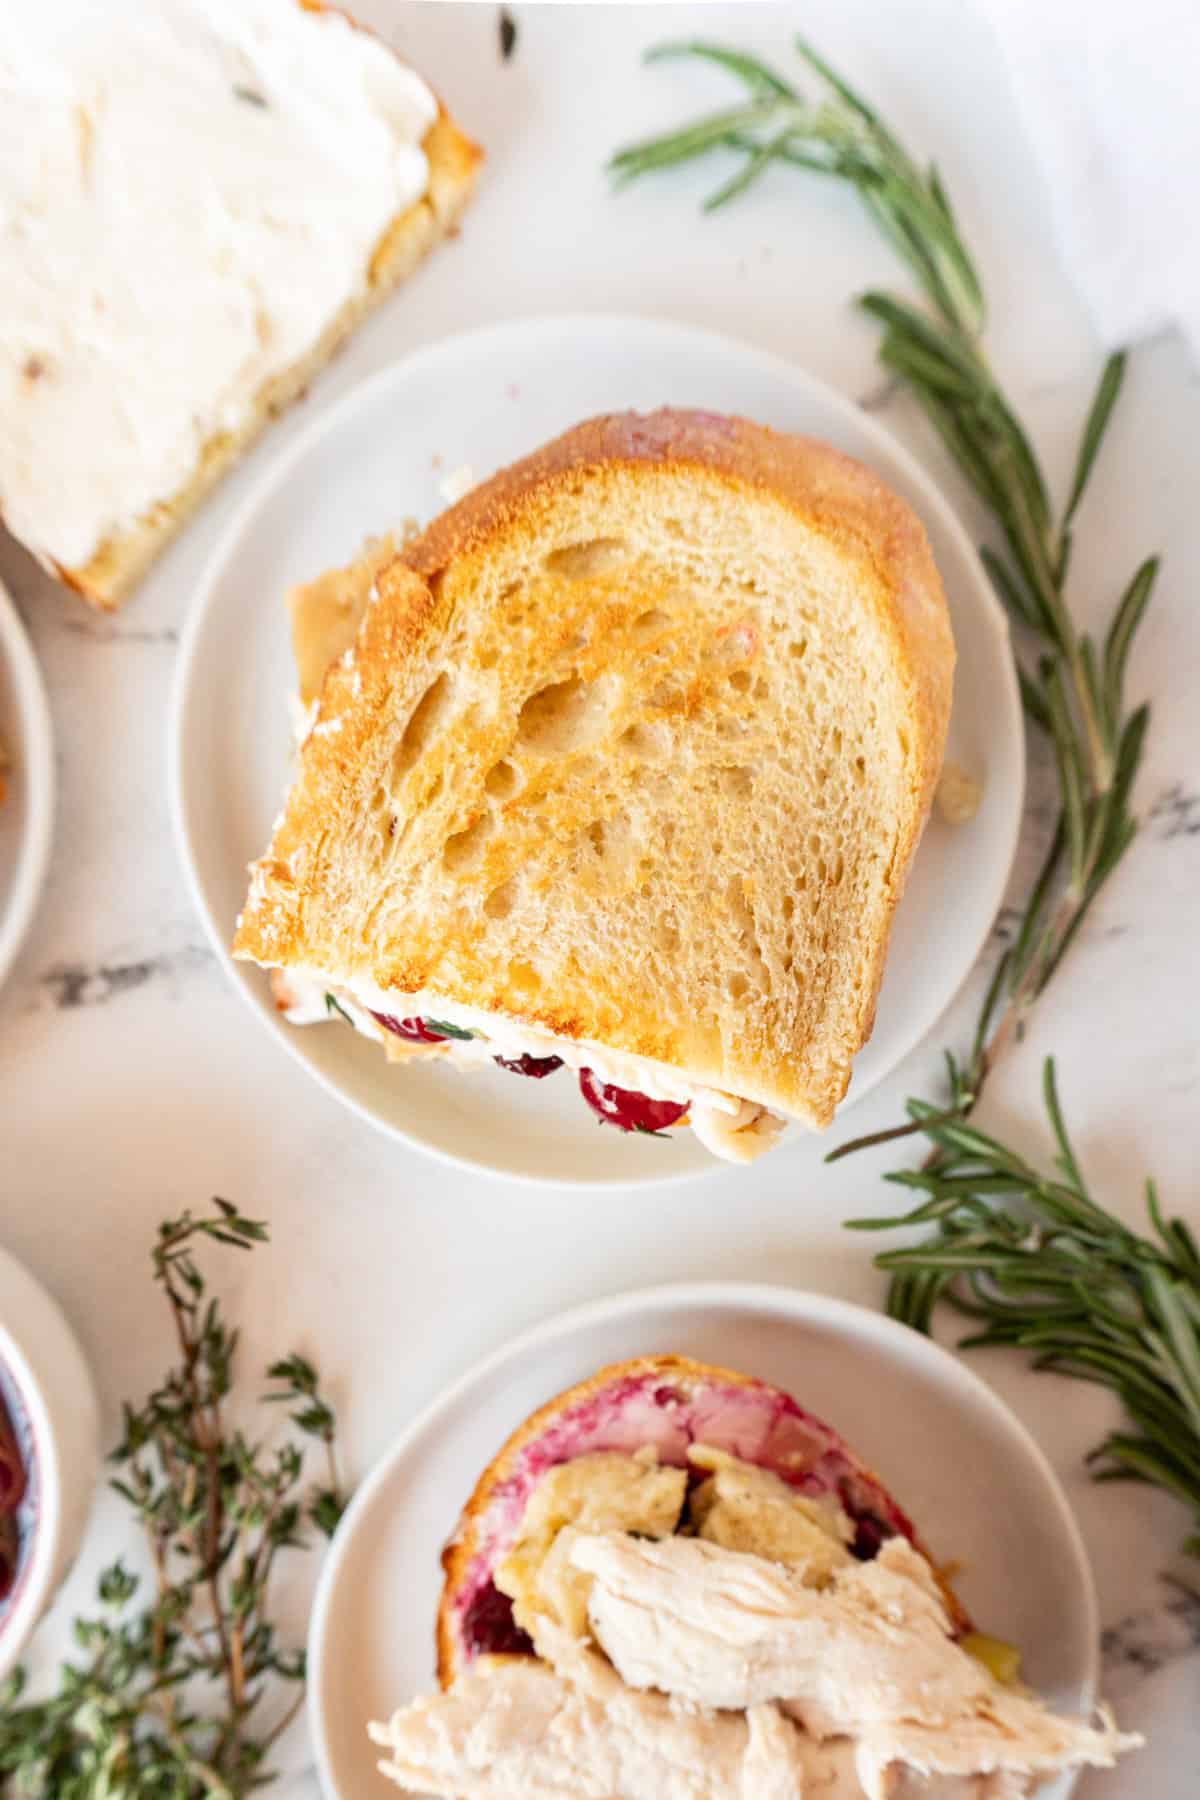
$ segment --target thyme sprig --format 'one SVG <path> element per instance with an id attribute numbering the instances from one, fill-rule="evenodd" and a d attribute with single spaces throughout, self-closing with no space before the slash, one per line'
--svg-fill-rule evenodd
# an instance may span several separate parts
<path id="1" fill-rule="evenodd" d="M 821 86 L 815 101 L 753 56 L 702 41 L 662 45 L 648 59 L 694 58 L 720 65 L 746 89 L 743 103 L 617 152 L 610 166 L 621 183 L 711 154 L 736 158 L 736 170 L 708 198 L 709 210 L 728 204 L 777 164 L 821 173 L 848 182 L 910 272 L 925 302 L 921 307 L 877 290 L 861 295 L 860 306 L 882 328 L 879 359 L 908 388 L 990 515 L 996 538 L 980 550 L 989 575 L 1018 628 L 1023 653 L 1018 673 L 1026 713 L 1052 746 L 1059 786 L 1058 818 L 1048 851 L 983 1001 L 970 1047 L 964 1055 L 947 1054 L 948 1099 L 936 1112 L 913 1100 L 906 1123 L 839 1146 L 833 1156 L 925 1131 L 931 1115 L 946 1123 L 969 1118 L 996 1060 L 1021 1034 L 1028 1012 L 1055 973 L 1103 886 L 1127 850 L 1138 828 L 1129 799 L 1143 750 L 1150 709 L 1125 703 L 1125 665 L 1157 574 L 1157 558 L 1143 561 L 1114 606 L 1102 640 L 1078 628 L 1066 600 L 1074 522 L 1116 405 L 1126 366 L 1123 352 L 1107 359 L 1082 430 L 1066 502 L 1056 516 L 1038 456 L 984 351 L 985 300 L 978 272 L 937 169 L 921 167 L 872 108 L 801 39 L 797 50 Z"/>
<path id="2" fill-rule="evenodd" d="M 297 1436 L 269 1445 L 227 1421 L 239 1337 L 208 1290 L 194 1253 L 204 1243 L 246 1250 L 267 1239 L 266 1227 L 219 1199 L 211 1216 L 186 1213 L 162 1224 L 152 1250 L 153 1274 L 169 1305 L 179 1358 L 141 1407 L 126 1406 L 113 1486 L 133 1508 L 145 1538 L 152 1578 L 151 1590 L 118 1559 L 98 1582 L 99 1612 L 73 1626 L 79 1659 L 62 1665 L 56 1691 L 44 1700 L 25 1700 L 22 1672 L 0 1685 L 0 1793 L 37 1800 L 236 1800 L 271 1781 L 270 1752 L 303 1703 L 304 1651 L 281 1642 L 272 1615 L 273 1574 L 281 1553 L 306 1546 L 305 1523 L 330 1535 L 345 1504 L 336 1454 L 336 1423 L 312 1365 L 296 1354 L 272 1364 L 267 1377 L 279 1385 L 264 1398 L 288 1405 Z M 323 1446 L 323 1482 L 312 1488 L 306 1478 L 306 1437 Z"/>
<path id="3" fill-rule="evenodd" d="M 1141 1480 L 1172 1493 L 1191 1509 L 1197 1524 L 1184 1549 L 1200 1556 L 1200 1248 L 1185 1221 L 1164 1218 L 1153 1181 L 1144 1184 L 1150 1234 L 1140 1235 L 1101 1207 L 1092 1195 L 1068 1135 L 1058 1097 L 1054 1062 L 1046 1060 L 1043 1093 L 1055 1145 L 1052 1174 L 1038 1169 L 1021 1154 L 971 1125 L 926 1111 L 918 1126 L 938 1154 L 936 1166 L 892 1173 L 886 1179 L 919 1195 L 919 1204 L 905 1215 L 851 1220 L 850 1229 L 868 1231 L 932 1225 L 923 1241 L 878 1255 L 876 1265 L 890 1274 L 888 1310 L 895 1318 L 928 1332 L 935 1304 L 942 1299 L 978 1324 L 961 1346 L 1005 1345 L 1029 1351 L 1033 1366 L 1100 1384 L 1118 1396 L 1134 1429 L 1112 1430 L 1088 1458 L 1097 1480 Z"/>

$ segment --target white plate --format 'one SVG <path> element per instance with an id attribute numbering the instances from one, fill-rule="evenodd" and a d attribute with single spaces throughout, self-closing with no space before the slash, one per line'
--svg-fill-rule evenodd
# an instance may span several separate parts
<path id="1" fill-rule="evenodd" d="M 48 865 L 54 810 L 55 774 L 51 720 L 40 670 L 16 609 L 6 590 L 0 584 L 0 739 L 12 763 L 4 775 L 7 794 L 0 810 L 0 984 L 7 976 L 31 921 Z"/>
<path id="2" fill-rule="evenodd" d="M 714 1162 L 685 1129 L 666 1142 L 595 1128 L 571 1078 L 524 1082 L 497 1069 L 465 1078 L 444 1069 L 396 1070 L 370 1042 L 336 1025 L 296 1030 L 274 1013 L 262 972 L 230 961 L 227 949 L 245 893 L 247 863 L 264 849 L 289 775 L 287 697 L 294 684 L 283 595 L 288 585 L 353 556 L 368 535 L 442 510 L 439 482 L 466 463 L 479 479 L 592 413 L 670 404 L 739 413 L 772 426 L 822 437 L 871 465 L 915 506 L 929 532 L 951 609 L 959 657 L 949 753 L 984 780 L 984 801 L 970 825 L 953 828 L 931 821 L 897 917 L 874 1033 L 858 1059 L 850 1096 L 857 1098 L 885 1076 L 930 1028 L 957 990 L 978 954 L 1002 898 L 1018 833 L 1023 799 L 1023 741 L 1019 699 L 1004 616 L 958 521 L 914 460 L 850 402 L 783 360 L 710 333 L 616 316 L 514 322 L 445 340 L 379 373 L 327 412 L 273 465 L 239 512 L 208 568 L 181 649 L 171 728 L 172 792 L 181 851 L 203 919 L 222 961 L 261 1019 L 325 1086 L 378 1126 L 451 1161 L 529 1180 L 632 1183 L 707 1171 Z"/>
<path id="3" fill-rule="evenodd" d="M 358 1491 L 334 1538 L 316 1596 L 309 1633 L 310 1723 L 324 1792 L 332 1800 L 384 1800 L 396 1791 L 378 1775 L 364 1725 L 434 1686 L 433 1624 L 440 1585 L 439 1552 L 475 1480 L 510 1432 L 539 1404 L 610 1362 L 648 1353 L 675 1351 L 773 1381 L 838 1430 L 894 1493 L 936 1554 L 965 1564 L 958 1590 L 978 1626 L 1020 1647 L 1026 1677 L 1057 1709 L 1085 1713 L 1094 1701 L 1099 1617 L 1091 1574 L 1077 1526 L 1051 1467 L 1025 1429 L 987 1387 L 954 1356 L 883 1315 L 828 1297 L 769 1286 L 716 1283 L 680 1285 L 625 1295 L 573 1310 L 521 1336 L 470 1372 L 414 1422 Z M 1045 1800 L 1064 1800 L 1071 1783 L 1065 1779 L 1045 1791 Z"/>

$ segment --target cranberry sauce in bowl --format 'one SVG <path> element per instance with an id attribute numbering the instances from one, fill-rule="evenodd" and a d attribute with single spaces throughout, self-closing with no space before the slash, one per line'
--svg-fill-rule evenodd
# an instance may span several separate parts
<path id="1" fill-rule="evenodd" d="M 0 1635 L 24 1577 L 38 1509 L 38 1486 L 31 1425 L 15 1385 L 4 1369 L 0 1366 Z"/>
<path id="2" fill-rule="evenodd" d="M 82 1541 L 101 1466 L 99 1412 L 88 1363 L 61 1308 L 26 1268 L 0 1247 L 0 1680 L 18 1661 L 25 1645 L 68 1571 Z"/>

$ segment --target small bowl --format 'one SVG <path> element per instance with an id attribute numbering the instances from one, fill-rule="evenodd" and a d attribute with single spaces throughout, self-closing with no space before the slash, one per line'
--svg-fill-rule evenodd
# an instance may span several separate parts
<path id="1" fill-rule="evenodd" d="M 100 1469 L 100 1421 L 95 1389 L 81 1349 L 59 1306 L 20 1264 L 0 1249 L 0 1400 L 12 1425 L 27 1481 L 17 1512 L 17 1554 L 15 1580 L 0 1604 L 0 1679 L 10 1671 L 65 1576 L 80 1546 Z"/>

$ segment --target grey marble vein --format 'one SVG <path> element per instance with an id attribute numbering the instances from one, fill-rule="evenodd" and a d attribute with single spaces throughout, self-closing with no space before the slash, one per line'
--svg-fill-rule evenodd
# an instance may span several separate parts
<path id="1" fill-rule="evenodd" d="M 153 979 L 209 963 L 214 959 L 206 947 L 192 945 L 177 951 L 120 962 L 90 964 L 73 961 L 59 962 L 46 969 L 38 979 L 38 990 L 56 1009 L 65 1010 L 102 1004 L 138 989 Z"/>
<path id="2" fill-rule="evenodd" d="M 1175 781 L 1163 790 L 1150 809 L 1148 816 L 1157 836 L 1164 841 L 1200 835 L 1200 791 L 1187 789 L 1181 781 Z"/>
<path id="3" fill-rule="evenodd" d="M 1101 1642 L 1102 1661 L 1106 1676 L 1118 1672 L 1147 1677 L 1179 1657 L 1200 1652 L 1200 1591 L 1175 1577 L 1165 1576 L 1161 1582 L 1167 1594 L 1158 1605 L 1129 1615 L 1104 1631 Z"/>
<path id="4" fill-rule="evenodd" d="M 172 646 L 178 643 L 179 631 L 175 626 L 153 627 L 142 627 L 84 614 L 64 614 L 58 622 L 64 632 L 94 643 L 119 643 Z"/>
<path id="5" fill-rule="evenodd" d="M 886 409 L 901 391 L 902 383 L 899 376 L 890 376 L 883 379 L 870 389 L 855 398 L 859 409 L 869 414 L 877 413 Z"/>

